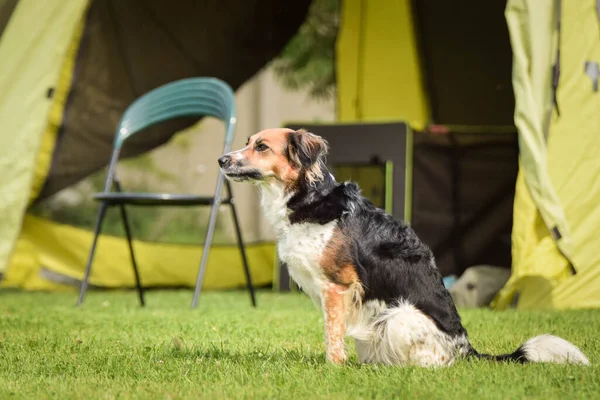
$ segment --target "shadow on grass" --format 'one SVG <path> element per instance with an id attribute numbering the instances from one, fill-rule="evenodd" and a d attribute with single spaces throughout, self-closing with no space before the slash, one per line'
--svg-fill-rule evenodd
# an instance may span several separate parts
<path id="1" fill-rule="evenodd" d="M 284 357 L 292 361 L 315 363 L 320 363 L 325 357 L 317 351 L 309 349 L 304 350 L 295 348 L 289 349 L 269 345 L 265 346 L 254 346 L 251 344 L 246 344 L 242 349 L 238 345 L 231 344 L 224 342 L 211 342 L 204 345 L 193 343 L 184 343 L 181 338 L 176 336 L 172 338 L 169 344 L 164 342 L 162 351 L 165 355 L 169 355 L 173 358 L 187 358 L 194 359 L 198 358 L 211 359 L 227 359 L 235 361 L 248 361 L 252 360 L 267 361 Z"/>
<path id="2" fill-rule="evenodd" d="M 248 347 L 244 349 L 235 348 L 235 345 L 229 345 L 213 343 L 203 346 L 195 344 L 193 345 L 185 345 L 176 338 L 174 338 L 170 346 L 165 346 L 161 352 L 163 357 L 180 360 L 184 359 L 204 361 L 225 361 L 237 364 L 258 364 L 271 363 L 275 364 L 283 362 L 290 364 L 301 364 L 305 366 L 316 366 L 333 365 L 326 361 L 325 352 L 308 348 L 304 349 L 294 348 L 289 349 L 275 346 L 261 347 Z M 365 364 L 361 364 L 348 353 L 349 357 L 344 366 L 357 367 L 365 367 Z"/>
<path id="3" fill-rule="evenodd" d="M 184 345 L 176 338 L 172 341 L 171 346 L 165 346 L 161 351 L 163 357 L 178 360 L 184 359 L 201 361 L 224 361 L 236 364 L 242 364 L 246 365 L 270 363 L 275 364 L 283 362 L 289 364 L 300 364 L 304 366 L 322 367 L 323 366 L 334 366 L 326 360 L 325 352 L 308 348 L 304 349 L 300 348 L 287 349 L 282 347 L 249 347 L 245 349 L 236 349 L 234 345 L 228 345 L 213 343 L 207 344 L 206 346 L 194 345 Z M 349 357 L 343 366 L 357 368 L 369 368 L 374 366 L 359 363 L 357 359 L 352 354 L 348 354 Z"/>

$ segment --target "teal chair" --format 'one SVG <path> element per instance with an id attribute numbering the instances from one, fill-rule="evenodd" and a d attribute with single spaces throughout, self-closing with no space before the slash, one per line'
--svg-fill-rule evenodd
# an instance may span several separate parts
<path id="1" fill-rule="evenodd" d="M 231 209 L 239 248 L 243 263 L 247 286 L 250 294 L 252 305 L 256 307 L 255 296 L 238 218 L 233 199 L 229 182 L 219 173 L 214 197 L 204 197 L 186 194 L 124 192 L 116 175 L 116 167 L 123 144 L 134 135 L 155 124 L 179 117 L 211 116 L 223 121 L 226 129 L 223 154 L 230 151 L 236 124 L 236 114 L 234 93 L 228 84 L 218 79 L 201 77 L 185 79 L 166 84 L 147 93 L 135 101 L 126 109 L 116 130 L 113 151 L 109 165 L 104 191 L 94 195 L 94 199 L 100 203 L 96 222 L 93 242 L 88 259 L 77 305 L 79 306 L 83 303 L 88 286 L 97 242 L 107 210 L 116 205 L 119 209 L 126 235 L 138 294 L 141 305 L 145 305 L 143 290 L 133 248 L 131 227 L 127 214 L 126 205 L 143 206 L 212 206 L 202 257 L 195 287 L 192 308 L 197 306 L 216 223 L 219 204 L 227 204 Z M 224 184 L 228 193 L 225 198 L 221 198 Z"/>

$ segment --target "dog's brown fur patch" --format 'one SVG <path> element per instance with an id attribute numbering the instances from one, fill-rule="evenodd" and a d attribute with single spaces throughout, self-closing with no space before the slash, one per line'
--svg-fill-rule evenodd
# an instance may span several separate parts
<path id="1" fill-rule="evenodd" d="M 345 296 L 350 314 L 350 319 L 361 308 L 362 298 L 364 294 L 364 289 L 359 279 L 350 249 L 348 237 L 344 235 L 340 229 L 336 228 L 333 233 L 322 254 L 320 261 L 321 268 L 326 277 L 333 283 L 341 286 L 345 288 Z"/>
<path id="2" fill-rule="evenodd" d="M 347 237 L 343 234 L 339 228 L 336 228 L 333 233 L 322 254 L 320 262 L 321 267 L 326 276 L 332 281 L 347 287 L 354 283 L 358 282 L 358 276 L 355 269 L 350 251 Z"/>

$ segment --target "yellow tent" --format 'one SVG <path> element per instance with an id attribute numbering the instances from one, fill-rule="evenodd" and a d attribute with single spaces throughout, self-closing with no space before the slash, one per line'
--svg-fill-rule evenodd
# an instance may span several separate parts
<path id="1" fill-rule="evenodd" d="M 346 122 L 405 121 L 418 131 L 427 130 L 430 124 L 444 125 L 454 131 L 510 131 L 513 124 L 519 132 L 520 168 L 516 186 L 512 240 L 512 276 L 493 304 L 497 309 L 515 304 L 519 307 L 600 307 L 600 206 L 600 94 L 598 90 L 598 65 L 600 61 L 600 14 L 595 0 L 509 0 L 507 4 L 477 1 L 428 3 L 424 1 L 384 0 L 375 3 L 358 0 L 345 0 L 337 49 L 338 99 L 339 120 Z M 512 92 L 508 92 L 501 73 L 496 74 L 500 64 L 511 62 L 512 57 Z M 503 45 L 510 40 L 511 54 L 505 54 Z"/>
<path id="2" fill-rule="evenodd" d="M 281 51 L 305 18 L 310 1 L 302 1 L 273 13 L 269 4 L 260 9 L 250 1 L 241 3 L 241 12 L 231 14 L 226 3 L 199 4 L 196 0 L 117 2 L 91 0 L 0 0 L 0 177 L 0 285 L 30 289 L 74 288 L 82 278 L 91 242 L 97 205 L 92 200 L 93 192 L 101 190 L 118 120 L 127 106 L 144 93 L 167 82 L 193 76 L 214 76 L 228 82 L 236 90 Z M 222 149 L 224 134 L 223 124 L 183 118 L 156 126 L 126 144 L 119 173 L 127 190 L 164 191 L 213 195 L 218 172 L 215 158 Z M 130 211 L 142 284 L 149 287 L 194 286 L 198 270 L 209 209 L 151 209 Z M 116 220 L 108 215 L 89 284 L 97 287 L 133 287 L 134 280 L 123 232 Z M 244 287 L 245 278 L 229 211 L 224 208 L 218 222 L 206 273 L 204 288 Z M 271 283 L 275 245 L 255 220 L 256 202 L 241 190 L 236 195 L 253 282 L 258 286 Z M 243 7 L 254 11 L 250 20 Z M 236 146 L 246 141 L 238 136 Z"/>
<path id="3" fill-rule="evenodd" d="M 533 1 L 513 0 L 508 3 L 506 13 L 514 55 L 514 87 L 516 99 L 515 122 L 519 130 L 522 172 L 518 178 L 515 205 L 515 225 L 513 237 L 514 269 L 511 278 L 496 300 L 496 308 L 506 307 L 518 292 L 520 307 L 550 307 L 563 308 L 600 307 L 600 236 L 597 231 L 600 224 L 600 143 L 600 95 L 598 91 L 598 66 L 600 62 L 600 12 L 594 0 Z M 553 100 L 553 82 L 557 89 Z"/>

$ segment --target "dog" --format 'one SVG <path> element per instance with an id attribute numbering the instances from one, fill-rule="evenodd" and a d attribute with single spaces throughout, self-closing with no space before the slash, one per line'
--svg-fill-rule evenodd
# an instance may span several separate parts
<path id="1" fill-rule="evenodd" d="M 445 287 L 430 248 L 421 241 L 410 227 L 375 206 L 362 195 L 358 186 L 351 182 L 338 183 L 328 169 L 325 160 L 329 144 L 322 138 L 308 131 L 277 128 L 264 130 L 250 137 L 245 147 L 222 156 L 217 160 L 222 173 L 231 181 L 250 182 L 260 188 L 262 209 L 276 233 L 278 256 L 286 265 L 293 280 L 322 310 L 324 315 L 326 359 L 333 364 L 342 364 L 346 361 L 345 336 L 354 338 L 358 362 L 392 365 L 435 366 L 449 366 L 458 359 L 472 357 L 499 361 L 568 363 L 589 365 L 589 361 L 579 348 L 564 339 L 551 335 L 542 335 L 530 339 L 512 353 L 501 355 L 481 354 L 473 348 L 451 296 Z"/>

